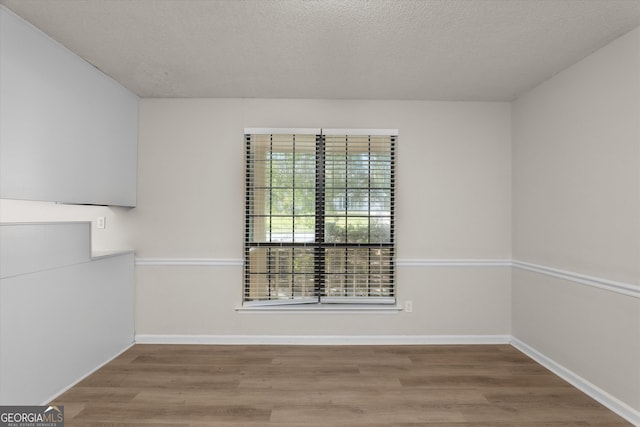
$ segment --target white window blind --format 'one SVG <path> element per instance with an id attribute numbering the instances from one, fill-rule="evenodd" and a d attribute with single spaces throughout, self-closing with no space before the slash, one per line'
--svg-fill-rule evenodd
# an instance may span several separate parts
<path id="1" fill-rule="evenodd" d="M 244 305 L 319 303 L 342 303 L 395 304 L 394 237 L 395 177 L 395 149 L 397 130 L 378 131 L 267 129 L 245 129 L 246 159 L 245 262 Z"/>

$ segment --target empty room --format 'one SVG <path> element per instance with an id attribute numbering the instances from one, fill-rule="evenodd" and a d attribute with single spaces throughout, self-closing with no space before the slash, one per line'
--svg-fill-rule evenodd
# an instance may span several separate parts
<path id="1" fill-rule="evenodd" d="M 43 421 L 49 426 L 619 426 L 640 425 L 640 0 L 0 0 L 0 426 Z"/>

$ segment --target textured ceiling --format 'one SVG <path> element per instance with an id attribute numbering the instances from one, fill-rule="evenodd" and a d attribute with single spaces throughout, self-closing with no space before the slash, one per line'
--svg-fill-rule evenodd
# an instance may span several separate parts
<path id="1" fill-rule="evenodd" d="M 640 24 L 640 0 L 235 0 L 0 0 L 5 5 L 142 97 L 222 97 L 457 100 L 510 100 Z"/>

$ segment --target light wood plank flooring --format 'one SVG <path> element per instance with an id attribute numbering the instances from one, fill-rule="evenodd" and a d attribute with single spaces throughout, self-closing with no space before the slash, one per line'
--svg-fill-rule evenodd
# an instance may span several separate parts
<path id="1" fill-rule="evenodd" d="M 53 403 L 65 406 L 66 426 L 128 426 L 147 425 L 170 426 L 323 426 L 378 427 L 387 426 L 630 426 L 624 420 L 510 346 L 506 345 L 442 346 L 223 346 L 137 345 L 56 399 Z"/>

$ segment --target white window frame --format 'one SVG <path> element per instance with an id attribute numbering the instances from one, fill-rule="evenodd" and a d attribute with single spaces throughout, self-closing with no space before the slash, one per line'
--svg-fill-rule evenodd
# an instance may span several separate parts
<path id="1" fill-rule="evenodd" d="M 246 189 L 245 230 L 245 269 L 243 289 L 243 307 L 252 308 L 256 307 L 275 308 L 283 306 L 303 304 L 307 306 L 331 305 L 344 304 L 363 307 L 396 304 L 395 253 L 394 221 L 395 215 L 395 171 L 398 129 L 332 129 L 310 128 L 245 128 L 246 171 L 247 175 Z M 370 141 L 372 137 L 389 137 L 389 144 L 390 190 L 390 234 L 389 241 L 382 244 L 391 254 L 388 263 L 390 279 L 389 287 L 383 287 L 389 296 L 333 296 L 327 295 L 327 283 L 316 284 L 317 293 L 311 296 L 306 296 L 285 298 L 253 299 L 249 296 L 250 290 L 249 280 L 250 270 L 250 250 L 255 248 L 256 243 L 250 241 L 250 198 L 255 190 L 250 187 L 249 173 L 255 171 L 255 166 L 249 163 L 254 160 L 250 151 L 250 137 L 259 135 L 267 135 L 274 136 L 295 135 L 306 136 L 313 135 L 321 141 L 316 140 L 316 144 L 323 144 L 327 137 L 345 137 L 345 142 L 350 137 L 368 137 Z M 359 248 L 370 249 L 375 247 L 376 243 L 363 243 Z M 316 192 L 321 188 L 324 192 L 324 181 L 320 188 L 316 183 Z M 312 246 L 326 243 L 314 241 Z M 283 243 L 281 247 L 290 248 L 287 243 Z M 337 248 L 347 247 L 338 243 Z M 369 143 L 369 156 L 371 153 L 371 142 Z M 314 173 L 319 174 L 317 166 Z M 317 261 L 314 255 L 314 266 Z M 322 146 L 323 157 L 325 148 Z M 369 221 L 373 217 L 367 216 Z M 368 172 L 371 174 L 371 165 Z M 370 263 L 367 268 L 372 268 Z M 268 274 L 273 274 L 270 269 Z M 323 174 L 322 179 L 326 179 Z"/>

